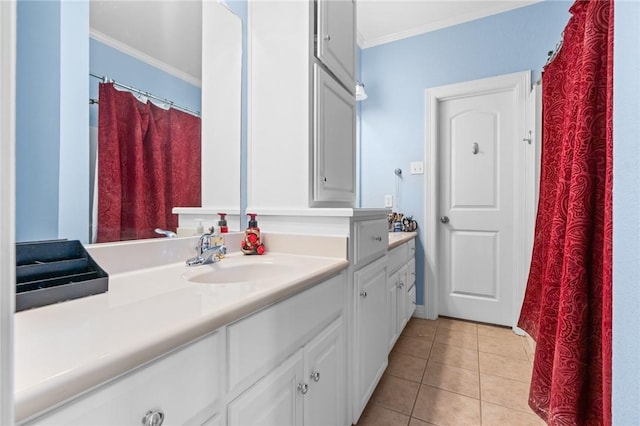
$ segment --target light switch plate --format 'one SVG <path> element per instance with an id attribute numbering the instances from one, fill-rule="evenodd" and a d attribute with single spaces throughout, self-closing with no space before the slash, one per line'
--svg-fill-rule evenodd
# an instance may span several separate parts
<path id="1" fill-rule="evenodd" d="M 411 162 L 410 165 L 410 173 L 414 175 L 417 174 L 423 174 L 424 172 L 424 168 L 423 163 L 424 162 L 421 161 L 417 162 Z"/>
<path id="2" fill-rule="evenodd" d="M 393 196 L 391 195 L 385 195 L 384 204 L 385 207 L 393 207 Z"/>

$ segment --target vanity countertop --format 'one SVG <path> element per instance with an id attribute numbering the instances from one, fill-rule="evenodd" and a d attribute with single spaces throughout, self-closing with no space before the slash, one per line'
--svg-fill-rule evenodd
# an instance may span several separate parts
<path id="1" fill-rule="evenodd" d="M 389 232 L 389 250 L 399 246 L 417 237 L 417 232 Z"/>
<path id="2" fill-rule="evenodd" d="M 348 261 L 341 257 L 326 257 L 269 252 L 263 256 L 245 256 L 233 253 L 219 263 L 186 269 L 183 261 L 137 270 L 110 274 L 108 292 L 101 294 L 17 313 L 15 317 L 15 409 L 17 422 L 27 418 L 139 366 L 231 322 L 312 286 L 336 274 L 348 266 Z M 200 271 L 207 271 L 223 262 L 271 262 L 289 265 L 297 265 L 283 274 L 270 274 L 256 281 L 227 284 L 201 284 L 187 281 Z"/>

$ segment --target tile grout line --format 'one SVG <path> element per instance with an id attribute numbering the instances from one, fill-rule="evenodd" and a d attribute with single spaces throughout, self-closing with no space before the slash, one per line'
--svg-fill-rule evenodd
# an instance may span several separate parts
<path id="1" fill-rule="evenodd" d="M 434 346 L 438 328 L 438 324 L 436 324 L 435 331 L 433 336 L 431 340 L 431 343 L 427 357 L 423 373 L 422 374 L 417 392 L 412 405 L 411 410 L 409 417 L 409 423 L 411 423 L 411 419 L 415 417 L 413 415 L 418 397 L 420 393 L 421 389 L 423 385 L 424 376 L 426 373 L 432 351 Z"/>

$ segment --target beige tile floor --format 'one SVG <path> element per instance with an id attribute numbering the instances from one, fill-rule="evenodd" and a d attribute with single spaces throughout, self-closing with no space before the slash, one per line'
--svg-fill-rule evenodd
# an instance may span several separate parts
<path id="1" fill-rule="evenodd" d="M 399 425 L 417 426 L 428 425 L 456 426 L 479 425 L 513 426 L 544 425 L 543 421 L 530 410 L 527 403 L 533 356 L 525 338 L 517 336 L 507 328 L 441 317 L 436 321 L 412 318 L 395 345 L 389 357 L 389 364 L 357 426 Z"/>

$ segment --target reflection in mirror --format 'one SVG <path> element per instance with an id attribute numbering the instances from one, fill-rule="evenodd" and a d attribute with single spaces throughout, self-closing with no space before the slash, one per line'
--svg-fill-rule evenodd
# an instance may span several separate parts
<path id="1" fill-rule="evenodd" d="M 88 98 L 98 98 L 98 79 L 88 75 L 104 76 L 202 113 L 203 159 L 212 152 L 227 152 L 222 172 L 226 182 L 212 181 L 202 172 L 202 205 L 206 207 L 239 211 L 240 115 L 240 85 L 242 25 L 238 18 L 217 2 L 183 1 L 52 1 L 26 1 L 18 3 L 18 19 L 16 185 L 16 240 L 21 241 L 66 238 L 90 242 L 92 233 L 92 211 L 95 182 L 95 152 L 99 105 L 87 106 Z M 203 31 L 218 40 L 227 40 L 238 52 L 230 55 L 239 58 L 230 70 L 221 70 L 229 61 L 229 46 L 222 48 L 223 58 L 217 59 L 210 49 L 202 56 L 201 45 L 211 46 L 211 40 L 203 40 Z M 233 75 L 233 84 L 225 84 L 223 93 L 216 93 L 209 74 L 201 82 L 201 72 L 216 66 L 216 77 Z M 236 20 L 232 34 L 216 32 L 230 30 L 229 26 L 210 27 L 215 19 Z M 207 120 L 220 105 L 228 106 L 222 116 L 215 116 L 215 133 L 205 129 L 213 124 Z M 215 187 L 227 182 L 234 188 L 236 195 L 218 194 Z M 209 105 L 201 104 L 201 91 L 209 95 Z M 210 15 L 207 21 L 204 15 L 205 9 Z M 229 15 L 217 19 L 218 14 Z"/>

